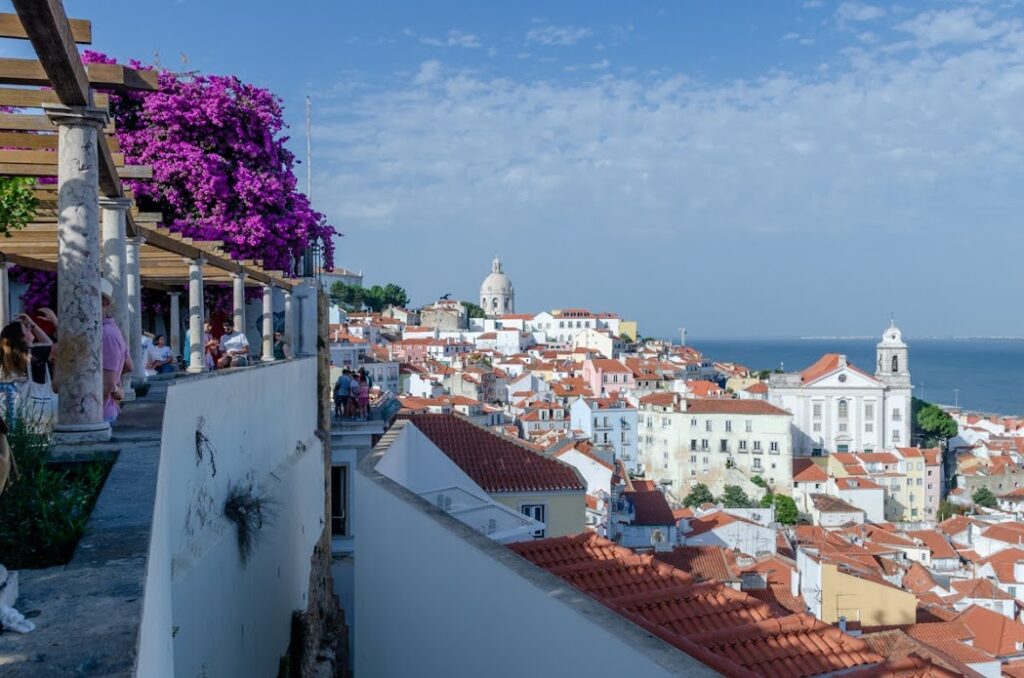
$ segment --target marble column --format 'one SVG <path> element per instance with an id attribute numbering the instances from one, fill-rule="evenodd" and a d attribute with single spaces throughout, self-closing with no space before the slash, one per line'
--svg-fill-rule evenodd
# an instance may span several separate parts
<path id="1" fill-rule="evenodd" d="M 233 322 L 236 331 L 246 334 L 245 313 L 245 285 L 246 273 L 241 271 L 231 274 L 233 289 Z"/>
<path id="2" fill-rule="evenodd" d="M 262 362 L 269 362 L 274 360 L 273 351 L 273 298 L 274 286 L 271 284 L 263 284 L 262 343 Z"/>
<path id="3" fill-rule="evenodd" d="M 127 343 L 131 337 L 127 293 L 128 280 L 126 242 L 126 212 L 132 203 L 129 199 L 100 197 L 99 201 L 102 221 L 103 257 L 103 274 L 112 285 L 113 295 L 111 302 L 111 314 Z M 132 387 L 132 374 L 126 372 L 122 377 L 122 387 L 125 402 L 135 400 L 135 393 Z"/>
<path id="4" fill-rule="evenodd" d="M 128 314 L 129 333 L 126 337 L 134 367 L 132 375 L 133 382 L 137 384 L 145 384 L 148 380 L 145 369 L 142 347 L 142 322 L 140 252 L 141 245 L 145 243 L 145 239 L 141 237 L 133 237 L 126 240 L 126 264 L 128 278 L 126 287 Z"/>
<path id="5" fill-rule="evenodd" d="M 188 371 L 193 374 L 205 371 L 204 358 L 203 324 L 204 320 L 203 275 L 204 260 L 200 259 L 186 260 L 189 265 L 189 360 Z"/>
<path id="6" fill-rule="evenodd" d="M 9 277 L 9 270 L 12 265 L 6 262 L 0 262 L 0 328 L 4 327 L 11 322 L 10 286 Z"/>
<path id="7" fill-rule="evenodd" d="M 293 294 L 291 290 L 284 290 L 284 322 L 283 335 L 289 347 L 292 356 L 296 356 L 296 346 L 294 332 L 295 325 L 294 321 Z"/>
<path id="8" fill-rule="evenodd" d="M 55 440 L 66 443 L 104 441 L 110 438 L 111 430 L 103 415 L 102 329 L 99 196 L 97 135 L 108 119 L 106 111 L 90 107 L 45 106 L 46 115 L 58 128 L 58 260 L 57 264 L 59 335 L 60 345 L 56 366 L 61 382 L 58 419 L 55 429 Z"/>
<path id="9" fill-rule="evenodd" d="M 177 357 L 182 355 L 180 307 L 180 303 L 181 291 L 172 291 L 168 292 L 170 312 L 170 326 L 168 332 L 169 336 L 168 341 L 171 348 L 172 356 Z"/>

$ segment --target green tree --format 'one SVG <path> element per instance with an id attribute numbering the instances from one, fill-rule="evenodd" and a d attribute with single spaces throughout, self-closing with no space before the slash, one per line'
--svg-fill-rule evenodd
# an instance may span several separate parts
<path id="1" fill-rule="evenodd" d="M 6 237 L 11 237 L 11 231 L 18 230 L 24 227 L 34 218 L 38 203 L 33 191 L 34 179 L 30 177 L 0 177 L 0 232 Z"/>
<path id="2" fill-rule="evenodd" d="M 355 285 L 348 285 L 340 281 L 336 281 L 331 287 L 329 291 L 329 296 L 332 303 L 333 304 L 351 312 L 362 310 L 364 292 L 363 288 Z"/>
<path id="3" fill-rule="evenodd" d="M 697 483 L 692 488 L 688 495 L 684 499 L 685 506 L 699 506 L 706 503 L 714 503 L 714 498 L 707 485 L 701 483 Z"/>
<path id="4" fill-rule="evenodd" d="M 756 475 L 751 478 L 751 482 L 759 487 L 765 488 L 767 487 L 767 483 L 762 476 Z"/>
<path id="5" fill-rule="evenodd" d="M 941 502 L 938 512 L 936 520 L 940 522 L 945 520 L 955 515 L 963 515 L 966 511 L 966 507 L 961 506 L 948 501 Z"/>
<path id="6" fill-rule="evenodd" d="M 462 304 L 467 310 L 469 318 L 485 318 L 486 314 L 483 309 L 479 305 L 469 301 L 461 301 Z"/>
<path id="7" fill-rule="evenodd" d="M 987 508 L 995 508 L 997 505 L 997 499 L 993 493 L 987 488 L 982 487 L 975 491 L 972 496 L 974 504 Z"/>
<path id="8" fill-rule="evenodd" d="M 752 506 L 752 502 L 740 486 L 734 485 L 725 485 L 722 494 L 719 498 L 719 502 L 726 508 L 744 508 Z"/>
<path id="9" fill-rule="evenodd" d="M 937 406 L 922 400 L 914 398 L 912 409 L 914 410 L 914 418 L 913 422 L 917 433 L 926 439 L 929 445 L 934 444 L 944 446 L 947 441 L 958 433 L 958 426 L 955 420 L 947 413 Z"/>
<path id="10" fill-rule="evenodd" d="M 408 305 L 410 300 L 405 289 L 398 285 L 393 283 L 389 283 L 383 287 L 382 296 L 386 306 L 391 306 L 404 307 Z"/>
<path id="11" fill-rule="evenodd" d="M 766 494 L 761 500 L 759 504 L 763 508 L 774 506 L 776 520 L 781 523 L 787 525 L 792 525 L 796 523 L 799 517 L 799 513 L 794 499 L 786 495 L 776 494 Z"/>

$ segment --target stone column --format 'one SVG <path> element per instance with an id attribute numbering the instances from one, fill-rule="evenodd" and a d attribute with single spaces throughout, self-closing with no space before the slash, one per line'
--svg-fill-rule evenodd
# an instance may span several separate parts
<path id="1" fill-rule="evenodd" d="M 12 265 L 6 262 L 0 262 L 0 328 L 4 327 L 11 322 L 10 286 L 9 279 L 9 270 Z"/>
<path id="2" fill-rule="evenodd" d="M 245 285 L 246 273 L 241 271 L 231 274 L 233 286 L 233 322 L 236 331 L 246 334 L 245 313 Z"/>
<path id="3" fill-rule="evenodd" d="M 126 287 L 130 334 L 126 336 L 133 363 L 133 368 L 132 378 L 135 383 L 142 384 L 149 381 L 145 372 L 144 359 L 142 348 L 142 318 L 141 297 L 140 246 L 145 243 L 145 239 L 141 237 L 127 238 L 126 245 L 126 257 L 128 278 Z"/>
<path id="4" fill-rule="evenodd" d="M 294 321 L 293 294 L 291 290 L 284 290 L 284 324 L 283 333 L 286 340 L 291 351 L 292 356 L 296 356 L 296 348 L 294 332 L 295 325 Z"/>
<path id="5" fill-rule="evenodd" d="M 108 119 L 105 110 L 89 107 L 45 106 L 46 114 L 58 128 L 58 303 L 57 314 L 60 319 L 60 349 L 57 356 L 57 368 L 61 382 L 58 418 L 54 436 L 60 442 L 89 442 L 110 440 L 111 430 L 103 415 L 102 329 L 100 243 L 97 135 Z"/>
<path id="6" fill-rule="evenodd" d="M 273 296 L 274 286 L 271 284 L 263 284 L 263 303 L 262 326 L 262 362 L 268 362 L 273 361 Z"/>
<path id="7" fill-rule="evenodd" d="M 170 326 L 168 332 L 169 335 L 168 340 L 173 356 L 183 356 L 182 350 L 181 337 L 180 303 L 181 291 L 168 291 L 170 311 Z"/>
<path id="8" fill-rule="evenodd" d="M 127 344 L 131 336 L 127 295 L 128 279 L 126 233 L 126 212 L 132 203 L 129 199 L 100 197 L 99 201 L 102 219 L 103 259 L 103 274 L 111 284 L 113 289 L 112 305 L 112 315 Z M 135 393 L 132 387 L 132 374 L 127 373 L 122 376 L 122 387 L 125 402 L 135 400 Z"/>
<path id="9" fill-rule="evenodd" d="M 204 261 L 200 259 L 186 260 L 189 265 L 189 360 L 188 371 L 193 374 L 205 371 L 204 359 L 203 330 L 204 317 L 203 278 L 203 269 Z"/>

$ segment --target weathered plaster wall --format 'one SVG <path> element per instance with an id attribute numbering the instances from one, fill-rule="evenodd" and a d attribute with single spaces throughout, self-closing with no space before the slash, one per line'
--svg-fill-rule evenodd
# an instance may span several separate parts
<path id="1" fill-rule="evenodd" d="M 143 676 L 275 676 L 280 658 L 288 649 L 293 611 L 307 610 L 312 555 L 323 528 L 325 478 L 322 444 L 317 435 L 317 362 L 311 358 L 181 380 L 169 387 L 164 418 L 159 475 L 150 548 L 137 674 Z M 253 493 L 266 498 L 268 513 L 248 562 L 242 562 L 235 525 L 222 512 L 231 487 L 253 487 Z"/>

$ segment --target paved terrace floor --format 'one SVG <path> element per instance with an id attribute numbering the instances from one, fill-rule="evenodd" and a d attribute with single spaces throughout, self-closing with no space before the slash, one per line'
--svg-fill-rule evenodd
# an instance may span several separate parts
<path id="1" fill-rule="evenodd" d="M 151 378 L 149 394 L 127 405 L 113 428 L 112 441 L 84 446 L 59 446 L 52 451 L 54 460 L 77 461 L 107 457 L 116 458 L 89 520 L 86 531 L 68 565 L 38 570 L 20 570 L 20 595 L 16 607 L 24 614 L 34 614 L 35 631 L 24 635 L 8 632 L 0 634 L 0 675 L 9 678 L 35 677 L 132 676 L 134 668 L 140 623 L 150 531 L 156 487 L 164 406 L 168 385 L 188 375 L 175 375 L 170 379 Z"/>

